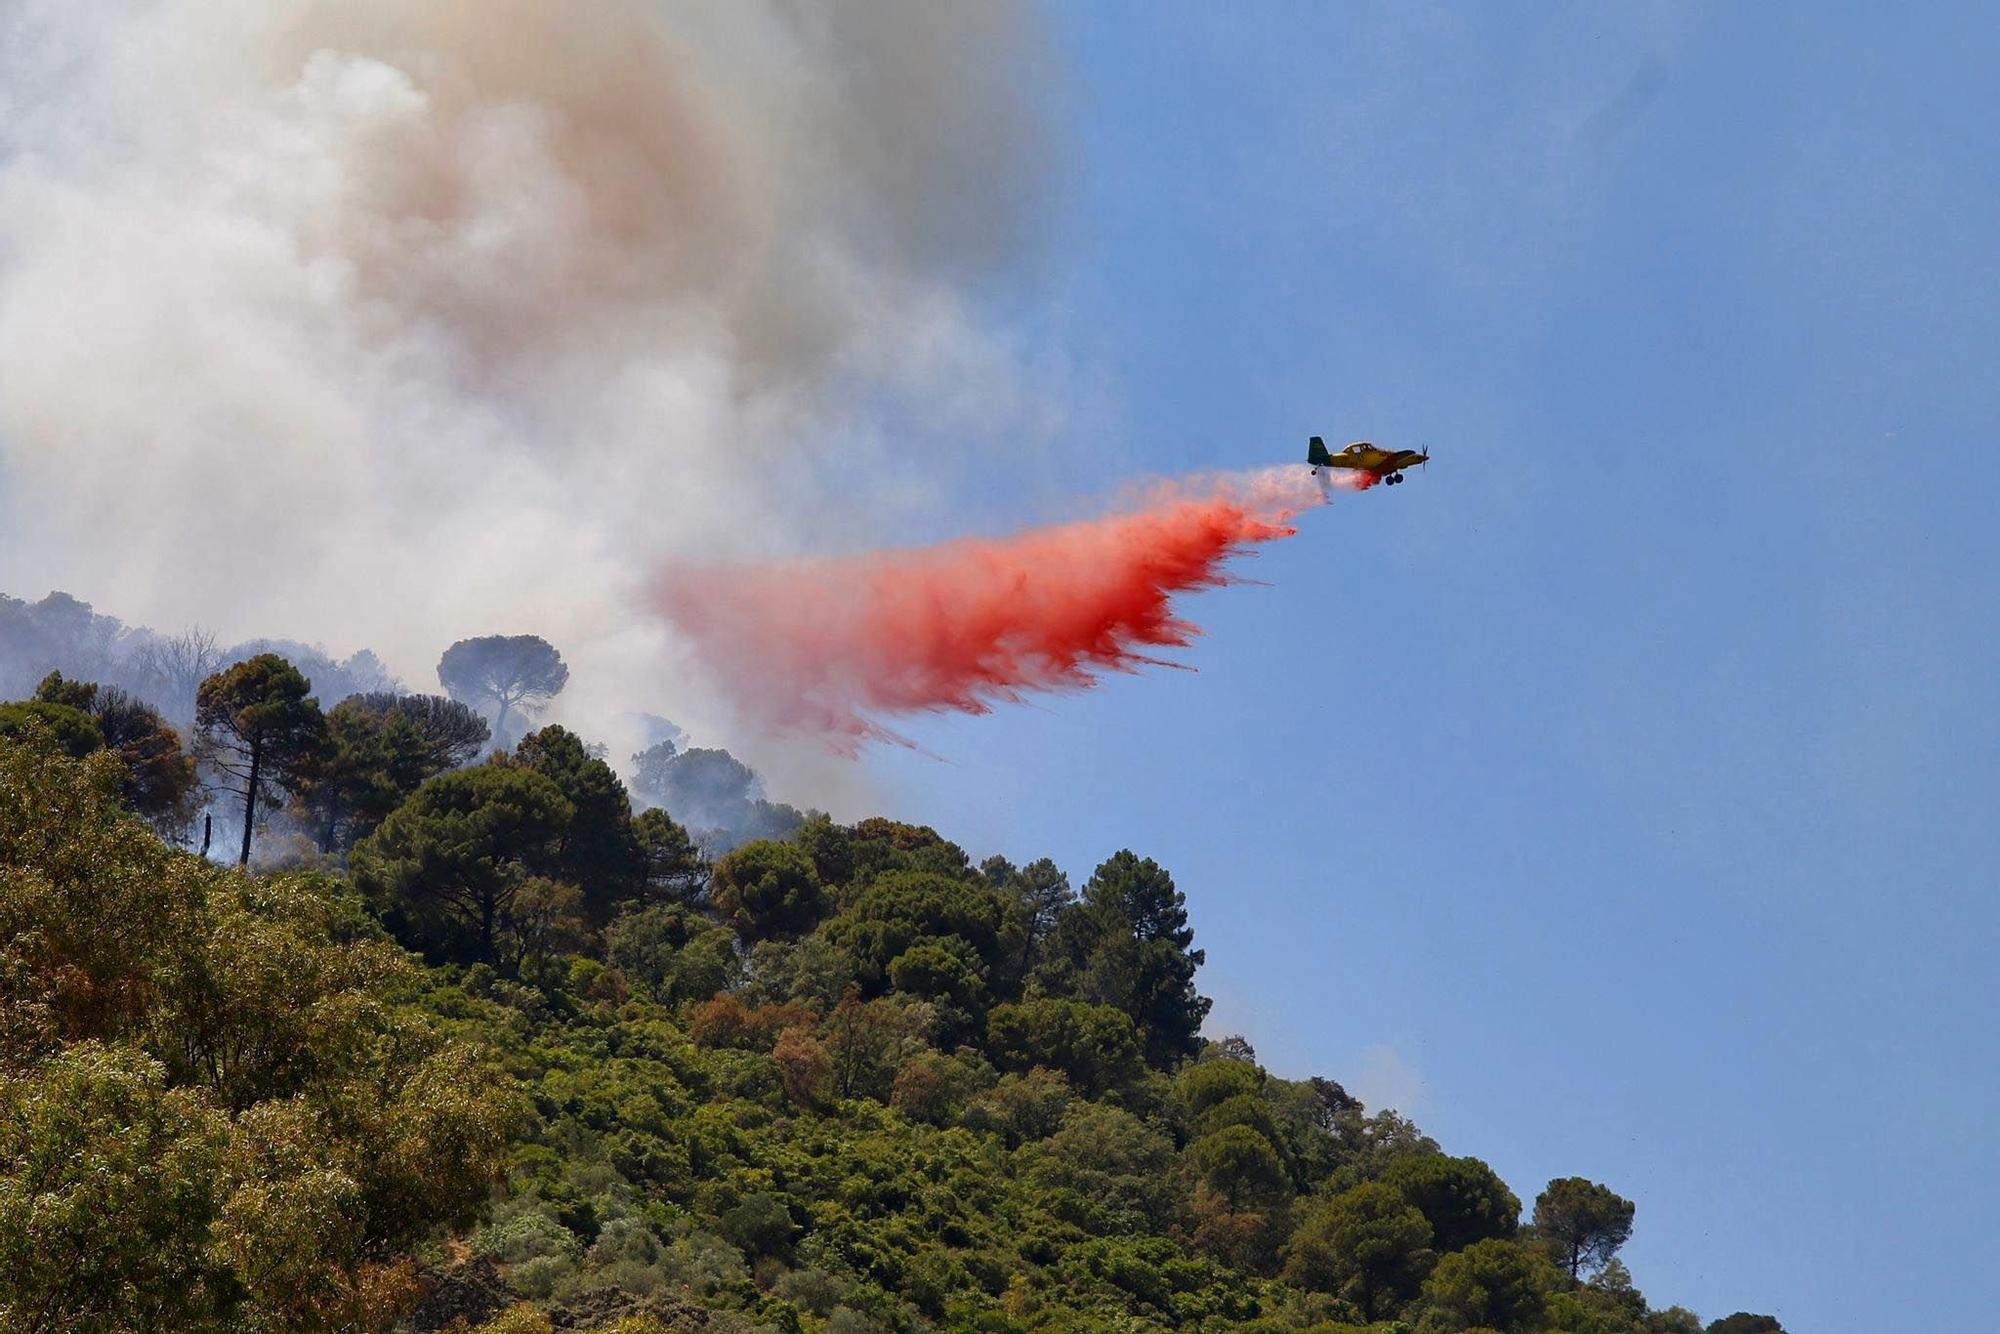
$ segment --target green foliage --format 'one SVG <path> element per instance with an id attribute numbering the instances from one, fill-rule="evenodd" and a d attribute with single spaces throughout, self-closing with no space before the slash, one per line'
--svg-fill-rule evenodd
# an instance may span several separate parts
<path id="1" fill-rule="evenodd" d="M 1017 869 L 1003 857 L 994 857 L 981 864 L 980 871 L 987 882 L 1009 900 L 1021 925 L 1025 963 L 1031 967 L 1042 962 L 1044 947 L 1062 914 L 1075 904 L 1076 896 L 1066 875 L 1051 861 L 1044 858 Z"/>
<path id="2" fill-rule="evenodd" d="M 1231 1125 L 1194 1142 L 1185 1153 L 1194 1177 L 1237 1210 L 1266 1208 L 1284 1202 L 1291 1194 L 1290 1178 L 1276 1149 L 1266 1137 L 1248 1126 Z"/>
<path id="3" fill-rule="evenodd" d="M 406 955 L 383 939 L 341 939 L 351 931 L 352 910 L 328 884 L 310 877 L 282 876 L 254 882 L 210 875 L 197 867 L 162 942 L 154 948 L 153 1001 L 143 1034 L 177 1085 L 203 1086 L 217 1104 L 239 1112 L 261 1101 L 293 1097 L 326 1071 L 364 1062 L 368 1047 L 386 1041 L 409 1040 L 385 994 L 414 975 Z"/>
<path id="4" fill-rule="evenodd" d="M 182 750 L 179 737 L 154 708 L 119 689 L 66 680 L 60 673 L 51 673 L 40 682 L 33 700 L 0 705 L 0 737 L 26 741 L 31 735 L 76 759 L 106 748 L 125 766 L 119 793 L 125 805 L 166 835 L 179 836 L 192 820 L 197 805 L 198 769 L 194 759 Z"/>
<path id="5" fill-rule="evenodd" d="M 519 1105 L 475 1050 L 452 1042 L 396 998 L 421 975 L 335 884 L 308 877 L 249 878 L 166 848 L 119 807 L 120 764 L 108 754 L 75 761 L 45 747 L 0 741 L 0 1322 L 11 1328 L 378 1328 L 412 1292 L 406 1254 L 444 1228 L 467 1224 L 496 1181 Z"/>
<path id="6" fill-rule="evenodd" d="M 238 864 L 248 864 L 259 802 L 279 800 L 279 790 L 299 792 L 309 783 L 313 768 L 329 745 L 325 721 L 316 700 L 310 697 L 310 682 L 282 657 L 265 652 L 204 679 L 197 691 L 195 747 L 198 758 L 222 775 L 226 787 L 243 798 L 242 837 Z"/>
<path id="7" fill-rule="evenodd" d="M 1067 1078 L 1058 1071 L 1036 1066 L 1024 1074 L 1004 1074 L 992 1088 L 970 1100 L 962 1116 L 963 1123 L 974 1130 L 996 1134 L 1009 1149 L 1053 1135 L 1076 1096 Z"/>
<path id="8" fill-rule="evenodd" d="M 68 1046 L 27 1075 L 0 1077 L 0 1324 L 13 1329 L 95 1326 L 110 1329 L 207 1324 L 225 1299 L 205 1250 L 219 1207 L 221 1161 L 228 1134 L 226 1121 L 191 1090 L 168 1088 L 161 1067 L 133 1048 L 86 1041 Z"/>
<path id="9" fill-rule="evenodd" d="M 1199 1029 L 1211 1003 L 1195 991 L 1192 980 L 1205 955 L 1192 947 L 1193 931 L 1188 925 L 1184 898 L 1162 867 L 1123 850 L 1099 866 L 1085 886 L 1081 902 L 1060 914 L 1037 974 L 1042 986 L 1053 994 L 1070 995 L 1123 1010 L 1138 1028 L 1145 1059 L 1156 1068 L 1169 1068 L 1200 1049 Z"/>
<path id="10" fill-rule="evenodd" d="M 1396 1189 L 1380 1183 L 1367 1183 L 1320 1202 L 1305 1214 L 1286 1248 L 1284 1277 L 1306 1290 L 1332 1294 L 1352 1303 L 1366 1319 L 1387 1318 L 1414 1296 L 1435 1262 L 1430 1224 Z"/>
<path id="11" fill-rule="evenodd" d="M 531 769 L 491 764 L 442 775 L 427 782 L 355 849 L 352 861 L 357 883 L 399 915 L 413 942 L 447 957 L 498 961 L 516 930 L 515 901 L 529 881 L 559 866 L 561 840 L 575 810 L 552 780 Z"/>
<path id="12" fill-rule="evenodd" d="M 610 924 L 605 933 L 606 958 L 651 999 L 668 1004 L 707 999 L 734 986 L 742 973 L 732 931 L 688 907 L 676 904 L 629 909 Z"/>
<path id="13" fill-rule="evenodd" d="M 973 878 L 969 859 L 964 850 L 927 826 L 918 826 L 875 816 L 855 824 L 850 842 L 854 880 L 864 884 L 894 871 L 921 871 L 958 878 Z"/>
<path id="14" fill-rule="evenodd" d="M 1708 1326 L 1706 1334 L 1785 1334 L 1780 1323 L 1774 1316 L 1739 1312 L 1713 1322 Z"/>
<path id="15" fill-rule="evenodd" d="M 1589 1283 L 1573 1283 L 1551 1294 L 1546 1319 L 1550 1326 L 1567 1334 L 1700 1334 L 1701 1322 L 1686 1311 L 1649 1312 L 1642 1294 L 1635 1289 L 1622 1263 L 1612 1258 Z"/>
<path id="16" fill-rule="evenodd" d="M 1534 1231 L 1548 1245 L 1556 1259 L 1575 1279 L 1585 1269 L 1596 1270 L 1609 1263 L 1631 1234 L 1636 1206 L 1603 1186 L 1578 1177 L 1554 1179 L 1536 1199 L 1533 1216 Z"/>
<path id="17" fill-rule="evenodd" d="M 1396 1160 L 1381 1178 L 1424 1214 L 1432 1227 L 1435 1247 L 1441 1253 L 1456 1251 L 1483 1240 L 1511 1238 L 1518 1229 L 1520 1201 L 1491 1168 L 1476 1158 L 1428 1154 Z"/>
<path id="18" fill-rule="evenodd" d="M 1462 1334 L 1467 1331 L 1497 1331 L 1501 1334 L 1540 1334 L 1550 1295 L 1559 1286 L 1560 1274 L 1537 1250 L 1510 1240 L 1487 1238 L 1441 1258 L 1422 1289 L 1417 1334 Z"/>
<path id="19" fill-rule="evenodd" d="M 606 920 L 616 904 L 639 894 L 646 884 L 647 859 L 635 831 L 625 785 L 602 759 L 592 755 L 576 735 L 558 726 L 549 726 L 523 737 L 516 750 L 516 760 L 551 780 L 573 810 L 557 846 L 554 874 L 582 889 L 585 905 L 594 921 Z"/>
<path id="20" fill-rule="evenodd" d="M 1372 1152 L 1371 1118 L 1366 1117 L 1361 1103 L 1334 1081 L 1316 1076 L 1304 1081 L 1267 1080 L 1261 1096 L 1279 1126 L 1281 1139 L 1289 1151 L 1296 1181 L 1302 1191 L 1328 1187 L 1332 1177 L 1344 1170 L 1352 1179 L 1341 1188 L 1372 1178 L 1369 1159 Z M 1423 1151 L 1436 1152 L 1436 1144 L 1425 1140 Z"/>
<path id="21" fill-rule="evenodd" d="M 301 773 L 297 799 L 323 852 L 345 851 L 370 832 L 428 779 L 464 764 L 487 738 L 486 724 L 462 704 L 437 697 L 369 694 L 348 697 L 326 714 L 328 745 L 305 765 Z"/>
<path id="22" fill-rule="evenodd" d="M 1063 1187 L 1093 1207 L 1088 1217 L 1101 1229 L 1108 1223 L 1127 1231 L 1150 1223 L 1162 1225 L 1171 1217 L 1177 1196 L 1169 1174 L 1174 1160 L 1174 1145 L 1165 1134 L 1127 1111 L 1104 1103 L 1078 1102 L 1070 1105 L 1056 1130 L 1032 1159 L 1037 1181 Z"/>
<path id="23" fill-rule="evenodd" d="M 779 935 L 794 935 L 810 929 L 818 921 L 827 901 L 811 860 L 795 845 L 760 839 L 733 850 L 715 864 L 710 885 L 710 897 L 723 918 L 745 942 L 753 943 Z"/>
<path id="24" fill-rule="evenodd" d="M 442 654 L 437 669 L 439 680 L 452 699 L 478 707 L 491 707 L 494 711 L 493 734 L 502 746 L 512 743 L 511 725 L 516 711 L 534 713 L 563 689 L 570 674 L 557 649 L 536 635 L 490 636 L 457 641 Z"/>
<path id="25" fill-rule="evenodd" d="M 1218 1059 L 1193 1063 L 1183 1068 L 1176 1079 L 1175 1088 L 1190 1113 L 1198 1117 L 1221 1103 L 1239 1097 L 1260 1095 L 1265 1083 L 1265 1072 L 1252 1063 L 1227 1059 Z"/>
<path id="26" fill-rule="evenodd" d="M 193 903 L 210 883 L 207 868 L 190 857 L 174 857 L 140 826 L 122 817 L 115 798 L 123 775 L 113 757 L 100 753 L 76 762 L 46 746 L 0 740 L 0 1063 L 27 1061 L 56 1043 L 135 1036 L 145 1021 L 164 964 Z"/>
<path id="27" fill-rule="evenodd" d="M 641 896 L 649 901 L 661 901 L 691 905 L 698 901 L 706 890 L 711 868 L 684 827 L 677 823 L 662 809 L 654 808 L 642 812 L 633 818 L 632 831 L 640 859 Z"/>
<path id="28" fill-rule="evenodd" d="M 460 701 L 434 695 L 375 692 L 352 696 L 342 702 L 384 717 L 410 729 L 424 744 L 421 758 L 412 753 L 413 760 L 425 777 L 469 764 L 490 740 L 491 730 L 478 714 Z"/>
<path id="29" fill-rule="evenodd" d="M 38 683 L 34 696 L 35 701 L 65 707 L 90 714 L 95 708 L 99 687 L 94 683 L 66 680 L 60 671 L 51 672 Z"/>
<path id="30" fill-rule="evenodd" d="M 1128 1017 L 1116 1009 L 1070 1001 L 1043 999 L 996 1007 L 988 1017 L 988 1050 L 995 1062 L 1004 1069 L 1025 1070 L 1039 1066 L 1058 1071 L 1092 1097 L 1129 1085 L 1141 1070 L 1136 1033 Z"/>
<path id="31" fill-rule="evenodd" d="M 126 768 L 120 791 L 125 804 L 163 834 L 178 834 L 191 823 L 199 804 L 198 771 L 194 757 L 184 752 L 179 735 L 152 706 L 118 689 L 92 687 L 91 711 L 108 748 Z"/>
<path id="32" fill-rule="evenodd" d="M 1213 1106 L 1198 1117 L 1195 1126 L 1197 1136 L 1206 1137 L 1231 1126 L 1243 1126 L 1254 1130 L 1275 1146 L 1285 1143 L 1276 1119 L 1265 1099 L 1245 1094 L 1235 1096 Z"/>
<path id="33" fill-rule="evenodd" d="M 67 704 L 33 700 L 0 704 L 0 738 L 27 740 L 31 734 L 38 735 L 63 753 L 73 758 L 79 758 L 104 748 L 104 738 L 95 720 L 85 711 Z"/>
<path id="34" fill-rule="evenodd" d="M 1001 896 L 978 882 L 937 872 L 898 870 L 883 874 L 857 893 L 845 909 L 823 927 L 827 938 L 855 959 L 864 994 L 880 994 L 894 983 L 900 991 L 914 988 L 895 983 L 890 970 L 907 952 L 927 947 L 922 963 L 910 966 L 911 979 L 922 979 L 938 992 L 983 994 L 990 969 L 1007 953 L 1018 948 L 1018 934 Z"/>
<path id="35" fill-rule="evenodd" d="M 422 780 L 351 852 L 354 888 L 333 875 L 245 876 L 169 850 L 119 808 L 123 766 L 108 752 L 70 759 L 38 723 L 29 742 L 0 740 L 0 1322 L 12 1328 L 436 1329 L 456 1314 L 485 1330 L 1082 1330 L 1086 1329 L 1561 1330 L 1573 1334 L 1688 1334 L 1686 1312 L 1650 1312 L 1615 1257 L 1579 1284 L 1543 1253 L 1558 1220 L 1548 1191 L 1530 1244 L 1510 1241 L 1519 1202 L 1478 1160 L 1446 1158 L 1403 1117 L 1368 1112 L 1331 1081 L 1272 1078 L 1241 1039 L 1200 1045 L 1191 931 L 1166 873 L 1125 853 L 1107 862 L 1075 905 L 1052 866 L 969 861 L 934 831 L 884 820 L 806 823 L 794 841 L 749 843 L 708 869 L 664 812 L 631 819 L 622 792 L 578 738 L 547 728 L 499 761 Z M 615 849 L 628 834 L 645 866 L 621 881 Z"/>

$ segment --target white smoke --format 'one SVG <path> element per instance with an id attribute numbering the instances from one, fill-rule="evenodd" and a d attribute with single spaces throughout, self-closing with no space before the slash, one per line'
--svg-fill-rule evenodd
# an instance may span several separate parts
<path id="1" fill-rule="evenodd" d="M 402 677 L 423 686 L 442 647 L 469 634 L 534 631 L 558 643 L 574 664 L 570 717 L 652 708 L 700 726 L 706 706 L 674 680 L 672 645 L 635 609 L 634 592 L 661 555 L 766 555 L 923 502 L 908 486 L 907 449 L 868 427 L 867 404 L 887 400 L 980 416 L 1017 391 L 1002 340 L 984 329 L 965 293 L 1031 243 L 1045 171 L 1035 84 L 1045 63 L 1034 22 L 1006 3 L 897 5 L 527 0 L 14 0 L 0 9 L 0 591 L 31 597 L 60 586 L 134 621 L 379 648 Z"/>

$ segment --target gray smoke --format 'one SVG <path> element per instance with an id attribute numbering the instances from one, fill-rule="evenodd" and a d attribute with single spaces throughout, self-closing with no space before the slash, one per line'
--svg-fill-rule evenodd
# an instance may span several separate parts
<path id="1" fill-rule="evenodd" d="M 660 556 L 762 554 L 923 510 L 911 450 L 869 427 L 876 403 L 932 425 L 925 442 L 962 437 L 1018 396 L 1015 367 L 966 294 L 1033 242 L 1047 154 L 1036 90 L 1046 59 L 1032 18 L 1008 3 L 898 5 L 526 0 L 15 0 L 0 21 L 0 589 L 65 588 L 153 625 L 212 625 L 226 643 L 253 634 L 380 648 L 385 672 L 428 686 L 439 646 L 468 635 L 533 631 L 557 643 L 578 669 L 561 711 L 588 720 L 659 706 L 708 730 L 728 723 L 674 675 L 674 647 L 632 597 Z"/>
<path id="2" fill-rule="evenodd" d="M 794 832 L 808 816 L 792 806 L 766 800 L 762 779 L 748 766 L 725 750 L 705 748 L 680 749 L 674 740 L 663 740 L 632 756 L 628 777 L 631 793 L 641 805 L 660 807 L 690 831 L 697 844 L 713 857 L 755 839 L 782 838 Z"/>

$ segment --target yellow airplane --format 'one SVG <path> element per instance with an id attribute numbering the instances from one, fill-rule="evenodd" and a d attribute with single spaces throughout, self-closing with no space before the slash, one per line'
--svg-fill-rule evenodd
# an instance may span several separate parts
<path id="1" fill-rule="evenodd" d="M 1403 482 L 1402 470 L 1427 463 L 1429 458 L 1428 451 L 1381 449 L 1368 442 L 1354 442 L 1337 454 L 1329 454 L 1322 437 L 1312 436 L 1309 441 L 1308 462 L 1316 476 L 1322 468 L 1350 470 L 1367 473 L 1389 484 Z"/>

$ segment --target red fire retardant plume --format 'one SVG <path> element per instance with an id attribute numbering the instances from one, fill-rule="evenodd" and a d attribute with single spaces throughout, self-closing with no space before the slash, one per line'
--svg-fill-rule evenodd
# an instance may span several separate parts
<path id="1" fill-rule="evenodd" d="M 1328 498 L 1331 488 L 1366 489 L 1373 476 L 1315 477 L 1303 468 L 1287 468 L 1167 485 L 1135 512 L 1026 532 L 1002 539 L 965 539 L 930 548 L 758 565 L 692 566 L 668 570 L 657 585 L 658 608 L 689 637 L 698 655 L 747 716 L 775 730 L 815 732 L 848 754 L 866 739 L 898 739 L 873 718 L 920 711 L 987 712 L 995 701 L 1018 701 L 1026 692 L 1088 688 L 1098 673 L 1162 664 L 1154 650 L 1186 646 L 1199 631 L 1170 607 L 1174 594 L 1231 583 L 1224 562 L 1248 546 L 1291 535 L 1290 516 Z"/>

